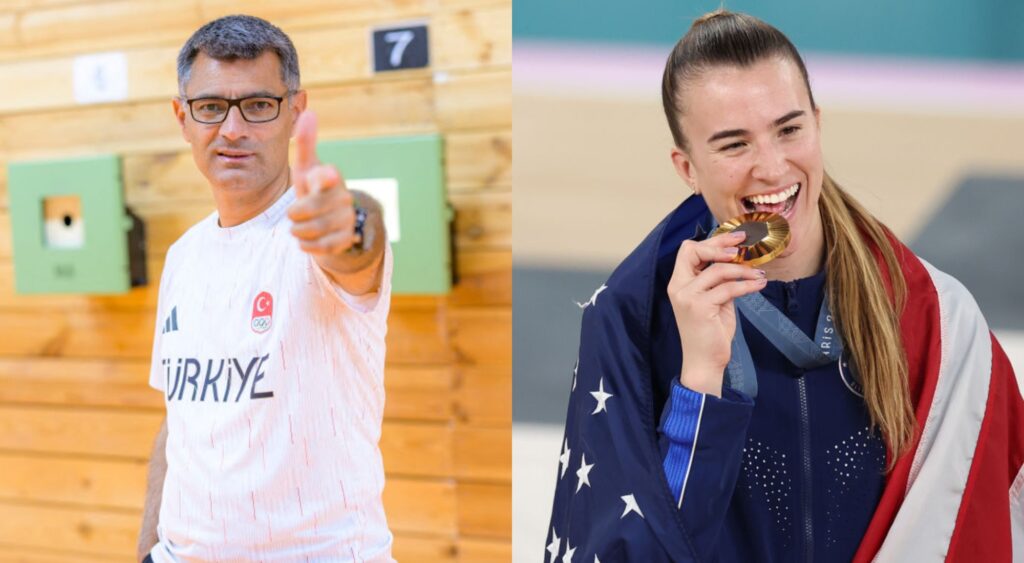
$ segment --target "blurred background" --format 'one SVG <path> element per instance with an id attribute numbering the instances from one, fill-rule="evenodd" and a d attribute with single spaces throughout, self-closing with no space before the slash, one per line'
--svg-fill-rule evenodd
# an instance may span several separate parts
<path id="1" fill-rule="evenodd" d="M 511 285 L 511 0 L 287 0 L 4 0 L 0 2 L 0 307 L 0 561 L 51 562 L 133 561 L 142 510 L 147 460 L 164 411 L 162 394 L 147 386 L 158 285 L 167 247 L 189 227 L 215 209 L 209 187 L 197 170 L 172 114 L 170 100 L 176 94 L 175 59 L 182 44 L 199 26 L 216 17 L 242 12 L 266 18 L 289 34 L 298 49 L 303 81 L 320 122 L 320 140 L 439 133 L 444 139 L 448 198 L 455 210 L 454 254 L 459 280 L 447 296 L 395 296 L 387 339 L 386 406 L 382 448 L 387 476 L 384 499 L 399 561 L 506 561 L 510 559 Z M 119 155 L 127 204 L 146 222 L 149 285 L 121 296 L 28 296 L 15 294 L 6 167 L 13 161 L 97 154 Z M 429 67 L 374 75 L 370 61 L 372 28 L 411 21 L 427 22 L 431 30 Z M 78 57 L 103 52 L 122 53 L 126 62 L 126 89 L 120 101 L 84 103 L 73 96 L 73 68 Z"/>
<path id="2" fill-rule="evenodd" d="M 696 16 L 719 7 L 719 1 L 648 0 L 631 3 L 595 0 L 585 3 L 514 0 L 514 258 L 513 548 L 516 562 L 542 560 L 569 390 L 578 346 L 580 309 L 575 302 L 585 302 L 643 237 L 690 192 L 673 171 L 669 157 L 672 140 L 661 109 L 660 84 L 665 58 Z M 732 0 L 724 7 L 758 16 L 786 33 L 806 59 L 815 96 L 821 108 L 826 169 L 918 254 L 960 280 L 972 292 L 1011 359 L 1024 389 L 1024 265 L 1013 256 L 1024 246 L 1024 232 L 1019 226 L 1024 204 L 1024 4 L 1013 0 L 943 0 L 888 3 Z"/>

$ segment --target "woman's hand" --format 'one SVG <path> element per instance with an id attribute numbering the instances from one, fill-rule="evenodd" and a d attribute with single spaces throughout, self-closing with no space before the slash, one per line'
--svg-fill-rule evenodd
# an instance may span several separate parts
<path id="1" fill-rule="evenodd" d="M 732 263 L 738 253 L 737 245 L 744 240 L 746 234 L 733 232 L 716 236 L 699 242 L 690 240 L 684 242 L 678 251 L 672 276 L 668 286 L 668 295 L 671 302 L 682 344 L 683 358 L 680 381 L 685 386 L 695 391 L 721 396 L 722 382 L 725 368 L 731 356 L 731 344 L 736 328 L 736 320 L 733 301 L 737 297 L 764 289 L 767 281 L 765 272 L 748 266 Z"/>

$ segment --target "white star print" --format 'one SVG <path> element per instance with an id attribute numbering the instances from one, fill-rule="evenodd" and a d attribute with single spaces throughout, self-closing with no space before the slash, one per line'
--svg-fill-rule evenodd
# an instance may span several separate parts
<path id="1" fill-rule="evenodd" d="M 554 562 L 558 555 L 560 548 L 560 539 L 555 532 L 555 528 L 552 528 L 552 542 L 548 545 L 546 549 L 551 555 L 551 561 Z"/>
<path id="2" fill-rule="evenodd" d="M 584 309 L 589 306 L 596 305 L 597 298 L 600 293 L 607 289 L 606 285 L 602 284 L 594 293 L 588 301 L 584 302 L 576 302 L 580 309 Z"/>
<path id="3" fill-rule="evenodd" d="M 607 399 L 612 397 L 615 395 L 604 392 L 603 383 L 603 376 L 599 381 L 599 389 L 590 393 L 597 401 L 597 405 L 591 414 L 593 415 L 603 411 L 607 412 L 606 403 Z"/>
<path id="4" fill-rule="evenodd" d="M 623 513 L 620 517 L 620 519 L 625 517 L 628 513 L 632 512 L 636 512 L 641 518 L 645 518 L 637 503 L 633 494 L 623 496 L 619 498 L 625 502 L 625 508 Z"/>
<path id="5" fill-rule="evenodd" d="M 586 464 L 585 457 L 585 453 L 582 455 L 580 468 L 577 470 L 576 474 L 578 478 L 578 485 L 576 491 L 578 493 L 584 484 L 589 487 L 591 486 L 589 480 L 589 473 L 595 464 Z"/>
<path id="6" fill-rule="evenodd" d="M 600 563 L 600 561 L 596 555 L 595 555 L 594 559 L 594 563 Z"/>
<path id="7" fill-rule="evenodd" d="M 566 545 L 566 550 L 562 558 L 562 563 L 571 563 L 572 558 L 574 554 L 575 548 L 571 547 L 567 538 Z"/>
<path id="8" fill-rule="evenodd" d="M 574 367 L 573 374 L 573 380 L 572 387 L 571 391 L 575 391 L 576 386 L 578 369 L 579 365 L 579 360 L 577 357 L 576 363 Z"/>
<path id="9" fill-rule="evenodd" d="M 564 477 L 564 475 L 568 467 L 570 456 L 571 450 L 568 448 L 567 437 L 564 442 L 563 451 L 559 459 L 559 463 L 561 470 L 560 478 Z"/>

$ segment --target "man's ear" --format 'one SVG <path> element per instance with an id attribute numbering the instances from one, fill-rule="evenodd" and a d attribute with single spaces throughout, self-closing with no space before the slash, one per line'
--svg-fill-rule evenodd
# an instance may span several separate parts
<path id="1" fill-rule="evenodd" d="M 678 147 L 673 147 L 671 154 L 671 158 L 675 169 L 680 178 L 698 195 L 700 192 L 696 177 L 696 172 L 690 156 L 684 151 Z"/>
<path id="2" fill-rule="evenodd" d="M 291 109 L 291 133 L 290 137 L 294 138 L 295 132 L 295 125 L 298 119 L 299 115 L 307 109 L 307 103 L 308 99 L 307 95 L 307 91 L 303 89 L 298 91 L 288 98 Z"/>
<path id="3" fill-rule="evenodd" d="M 185 127 L 185 121 L 187 117 L 186 113 L 188 110 L 187 104 L 179 97 L 175 97 L 171 99 L 172 105 L 172 109 L 179 124 L 180 130 L 183 137 L 186 142 L 190 142 Z"/>

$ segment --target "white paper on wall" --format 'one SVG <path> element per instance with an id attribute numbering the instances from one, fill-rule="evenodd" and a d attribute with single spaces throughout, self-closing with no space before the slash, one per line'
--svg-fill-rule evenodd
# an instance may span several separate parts
<path id="1" fill-rule="evenodd" d="M 73 80 L 74 96 L 77 103 L 83 104 L 122 101 L 127 99 L 128 91 L 128 77 L 126 56 L 121 52 L 112 52 L 78 56 L 74 59 L 73 68 Z"/>

